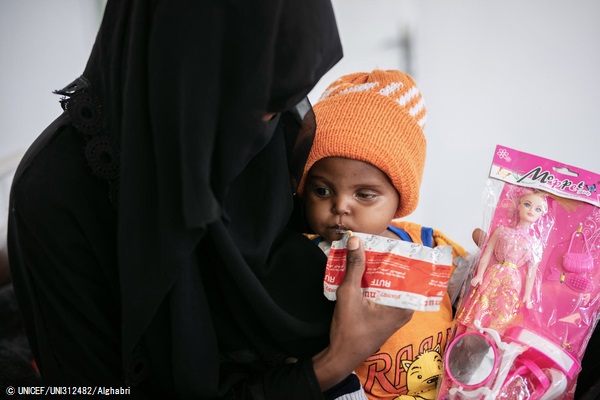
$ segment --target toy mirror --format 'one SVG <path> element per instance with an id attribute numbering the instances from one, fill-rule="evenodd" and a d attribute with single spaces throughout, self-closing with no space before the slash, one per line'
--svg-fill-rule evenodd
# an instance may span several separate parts
<path id="1" fill-rule="evenodd" d="M 496 346 L 485 336 L 478 332 L 469 332 L 460 335 L 452 342 L 446 354 L 446 370 L 450 378 L 461 387 L 472 388 L 483 386 L 493 375 L 495 371 L 498 359 L 498 355 L 496 351 Z"/>

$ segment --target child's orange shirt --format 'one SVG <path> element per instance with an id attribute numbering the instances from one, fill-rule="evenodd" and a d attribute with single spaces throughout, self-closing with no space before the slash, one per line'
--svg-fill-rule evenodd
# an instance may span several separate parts
<path id="1" fill-rule="evenodd" d="M 415 311 L 411 320 L 399 330 L 374 354 L 355 371 L 359 378 L 369 399 L 435 399 L 438 384 L 442 377 L 443 369 L 443 355 L 454 334 L 453 315 L 452 306 L 447 292 L 443 299 L 439 312 L 425 312 Z M 453 257 L 466 256 L 464 249 L 449 239 L 439 231 L 433 230 L 433 246 L 442 245 L 453 245 Z M 399 227 L 408 233 L 414 243 L 422 243 L 421 236 L 421 226 L 413 223 L 393 221 L 391 225 Z"/>

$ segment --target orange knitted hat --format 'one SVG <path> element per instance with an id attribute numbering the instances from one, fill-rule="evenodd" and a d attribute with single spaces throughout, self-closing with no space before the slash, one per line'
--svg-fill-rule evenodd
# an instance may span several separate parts
<path id="1" fill-rule="evenodd" d="M 314 107 L 317 126 L 314 142 L 307 160 L 298 191 L 299 196 L 303 195 L 306 175 L 314 163 L 323 158 L 338 156 L 368 162 L 386 173 L 400 195 L 400 205 L 395 215 L 397 219 L 413 212 L 417 207 L 426 154 L 426 140 L 423 133 L 426 117 L 426 111 L 423 98 L 413 79 L 408 75 L 396 70 L 375 70 L 370 73 L 361 72 L 343 76 L 329 86 Z"/>

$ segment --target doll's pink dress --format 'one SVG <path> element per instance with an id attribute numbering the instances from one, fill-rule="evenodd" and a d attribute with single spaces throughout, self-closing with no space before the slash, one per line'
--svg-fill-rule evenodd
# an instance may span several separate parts
<path id="1" fill-rule="evenodd" d="M 497 261 L 488 267 L 479 286 L 472 288 L 457 316 L 458 321 L 465 325 L 473 327 L 474 320 L 479 320 L 482 327 L 497 329 L 503 329 L 509 326 L 517 316 L 523 301 L 522 287 L 527 271 L 527 263 L 533 260 L 534 239 L 526 230 L 507 227 L 500 227 L 500 232 L 494 248 L 494 255 Z"/>

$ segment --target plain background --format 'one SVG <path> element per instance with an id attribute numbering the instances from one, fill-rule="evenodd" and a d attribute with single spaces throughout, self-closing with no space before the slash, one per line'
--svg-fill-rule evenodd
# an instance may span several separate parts
<path id="1" fill-rule="evenodd" d="M 461 0 L 333 0 L 345 55 L 343 60 L 322 79 L 309 96 L 314 103 L 327 85 L 343 74 L 374 69 L 400 69 L 412 74 L 425 98 L 429 119 L 425 131 L 428 142 L 428 152 L 419 208 L 406 219 L 439 229 L 471 251 L 476 249 L 470 238 L 473 228 L 482 226 L 484 219 L 483 193 L 495 146 L 499 144 L 600 174 L 600 2 L 596 0 L 509 0 L 495 1 Z M 0 171 L 9 170 L 39 133 L 61 112 L 57 96 L 50 93 L 65 86 L 81 74 L 94 41 L 104 4 L 104 0 L 0 0 Z M 0 206 L 8 193 L 6 176 L 0 187 Z M 0 232 L 5 224 L 4 216 L 0 223 Z"/>

